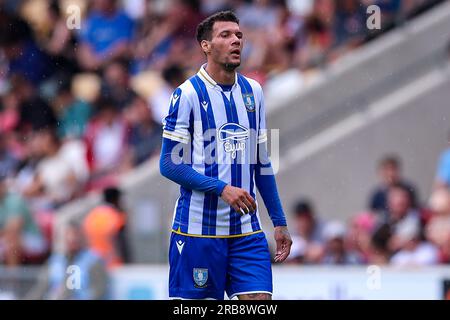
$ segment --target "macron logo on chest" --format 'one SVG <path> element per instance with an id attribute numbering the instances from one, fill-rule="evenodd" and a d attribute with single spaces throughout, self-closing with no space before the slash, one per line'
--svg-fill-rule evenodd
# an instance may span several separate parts
<path id="1" fill-rule="evenodd" d="M 172 98 L 172 105 L 174 106 L 178 100 L 180 96 L 181 95 L 175 94 L 174 94 Z"/>
<path id="2" fill-rule="evenodd" d="M 208 106 L 208 102 L 204 101 L 201 103 L 201 104 L 205 111 L 207 111 Z"/>

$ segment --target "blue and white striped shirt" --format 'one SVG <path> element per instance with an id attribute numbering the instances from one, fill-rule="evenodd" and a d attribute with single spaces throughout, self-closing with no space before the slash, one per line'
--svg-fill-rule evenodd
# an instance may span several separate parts
<path id="1" fill-rule="evenodd" d="M 189 165 L 197 172 L 208 177 L 215 178 L 233 186 L 245 189 L 256 201 L 255 170 L 257 158 L 258 144 L 267 141 L 263 93 L 260 83 L 236 73 L 236 80 L 230 91 L 225 91 L 210 77 L 202 66 L 197 74 L 186 81 L 175 90 L 171 97 L 169 115 L 164 119 L 163 137 L 181 143 L 180 145 L 189 150 L 189 155 L 184 154 L 184 163 Z M 216 194 L 197 191 L 180 186 L 180 195 L 175 206 L 172 231 L 184 234 L 212 237 L 226 237 L 244 235 L 262 231 L 258 209 L 255 213 L 243 215 L 237 212 Z"/>

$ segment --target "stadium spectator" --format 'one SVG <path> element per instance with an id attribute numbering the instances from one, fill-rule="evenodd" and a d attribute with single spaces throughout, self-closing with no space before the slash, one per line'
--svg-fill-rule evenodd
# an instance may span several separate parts
<path id="1" fill-rule="evenodd" d="M 378 222 L 378 216 L 371 212 L 362 212 L 357 215 L 351 220 L 349 228 L 346 235 L 346 246 L 347 250 L 350 250 L 358 253 L 361 258 L 362 262 L 366 263 L 370 260 L 374 250 L 372 242 L 372 237 L 377 226 Z"/>
<path id="2" fill-rule="evenodd" d="M 139 96 L 135 96 L 130 105 L 125 109 L 124 113 L 130 127 L 128 138 L 129 151 L 127 154 L 128 167 L 134 167 L 142 163 L 147 160 L 153 155 L 160 151 L 162 126 L 153 120 L 151 110 L 144 99 Z"/>
<path id="3" fill-rule="evenodd" d="M 19 100 L 16 94 L 10 90 L 5 90 L 5 95 L 1 96 L 1 100 L 0 121 L 0 132 L 4 135 L 10 135 L 18 126 L 20 119 L 20 111 Z"/>
<path id="4" fill-rule="evenodd" d="M 121 59 L 115 59 L 106 65 L 103 72 L 103 81 L 101 91 L 101 96 L 109 98 L 118 109 L 120 111 L 122 111 L 128 103 L 129 105 L 136 95 L 130 88 L 130 78 L 128 68 L 128 61 Z"/>
<path id="5" fill-rule="evenodd" d="M 53 101 L 53 105 L 57 116 L 58 122 L 57 128 L 58 130 L 58 135 L 63 139 L 79 139 L 83 137 L 87 124 L 93 112 L 92 107 L 90 104 L 75 97 L 72 92 L 70 79 L 64 78 L 60 80 L 60 83 L 56 97 Z"/>
<path id="6" fill-rule="evenodd" d="M 391 252 L 395 252 L 403 247 L 410 240 L 415 240 L 416 234 L 418 231 L 422 237 L 423 233 L 423 228 L 429 220 L 428 212 L 418 207 L 415 202 L 414 196 L 409 187 L 398 183 L 393 185 L 389 188 L 387 202 L 388 209 L 385 213 L 384 220 L 391 228 L 392 232 L 392 236 L 389 242 L 389 248 Z M 406 229 L 408 232 L 402 232 Z"/>
<path id="7" fill-rule="evenodd" d="M 135 64 L 134 68 L 136 72 L 150 69 L 157 70 L 162 70 L 165 66 L 173 64 L 179 64 L 184 67 L 193 67 L 201 64 L 203 58 L 194 45 L 192 37 L 195 33 L 196 25 L 202 20 L 203 15 L 200 11 L 200 1 L 196 1 L 177 0 L 158 12 L 154 12 L 157 10 L 149 10 L 138 29 L 135 45 Z"/>
<path id="8" fill-rule="evenodd" d="M 417 199 L 417 193 L 415 187 L 411 184 L 403 179 L 401 172 L 401 163 L 397 156 L 389 155 L 384 157 L 379 161 L 378 168 L 378 172 L 381 182 L 370 195 L 369 203 L 368 205 L 369 209 L 376 212 L 381 211 L 385 211 L 387 208 L 387 195 L 389 187 L 395 184 L 400 183 L 406 186 L 409 190 L 414 201 Z"/>
<path id="9" fill-rule="evenodd" d="M 7 136 L 4 134 L 0 134 L 0 176 L 11 177 L 14 175 L 19 164 L 19 159 L 10 151 L 8 147 Z"/>
<path id="10" fill-rule="evenodd" d="M 381 265 L 385 265 L 389 263 L 391 256 L 391 252 L 389 248 L 389 242 L 392 235 L 392 231 L 390 225 L 387 223 L 382 223 L 375 227 L 374 231 L 371 237 L 371 248 L 370 253 L 368 257 L 368 263 L 372 264 Z"/>
<path id="11" fill-rule="evenodd" d="M 126 227 L 126 215 L 122 208 L 121 191 L 114 187 L 108 187 L 103 192 L 103 203 L 91 210 L 85 218 L 83 224 L 89 248 L 101 256 L 106 263 L 108 268 L 114 268 L 130 261 L 130 257 L 127 240 Z"/>
<path id="12" fill-rule="evenodd" d="M 35 222 L 31 213 L 24 199 L 18 194 L 9 190 L 4 175 L 0 175 L 0 262 L 10 266 L 16 266 L 25 263 L 30 263 L 39 262 L 39 260 L 45 258 L 48 249 L 48 245 Z"/>
<path id="13" fill-rule="evenodd" d="M 26 133 L 32 130 L 37 130 L 54 127 L 57 121 L 54 113 L 52 109 L 44 99 L 39 94 L 35 86 L 23 76 L 19 74 L 11 77 L 11 90 L 17 100 L 19 111 L 20 119 L 18 124 L 18 128 L 21 133 Z"/>
<path id="14" fill-rule="evenodd" d="M 32 184 L 25 190 L 25 194 L 30 197 L 37 197 L 42 199 L 43 207 L 39 209 L 48 210 L 54 209 L 72 199 L 79 193 L 87 179 L 88 170 L 86 162 L 83 156 L 84 151 L 84 146 L 75 141 L 71 142 L 62 143 L 54 130 L 49 129 L 40 131 L 35 133 L 40 154 L 42 158 L 38 164 Z"/>
<path id="15" fill-rule="evenodd" d="M 168 18 L 166 12 L 157 12 L 150 7 L 147 11 L 141 22 L 137 27 L 136 38 L 134 42 L 133 59 L 133 72 L 138 73 L 150 69 L 159 69 L 166 64 L 166 58 L 170 47 L 172 43 L 172 34 L 174 31 L 176 26 Z"/>
<path id="16" fill-rule="evenodd" d="M 435 181 L 435 188 L 445 188 L 450 189 L 450 132 L 449 130 L 448 137 L 448 141 L 449 147 L 444 151 L 442 153 L 439 160 L 436 176 Z"/>
<path id="17" fill-rule="evenodd" d="M 442 188 L 434 191 L 430 200 L 430 207 L 434 213 L 426 227 L 425 233 L 426 239 L 438 247 L 440 256 L 439 261 L 442 263 L 450 263 L 450 192 L 446 189 Z"/>
<path id="18" fill-rule="evenodd" d="M 311 203 L 307 200 L 300 200 L 295 206 L 294 210 L 293 237 L 292 235 L 293 243 L 288 261 L 291 262 L 309 264 L 319 263 L 323 253 L 323 249 L 322 227 L 321 223 L 317 217 Z"/>
<path id="19" fill-rule="evenodd" d="M 21 75 L 34 86 L 41 84 L 45 80 L 52 75 L 55 70 L 54 65 L 52 64 L 49 56 L 39 48 L 36 42 L 33 38 L 33 34 L 28 24 L 22 19 L 16 16 L 11 16 L 5 15 L 0 23 L 0 28 L 2 31 L 0 35 L 0 47 L 8 63 L 8 74 L 10 77 L 14 75 Z"/>
<path id="20" fill-rule="evenodd" d="M 397 251 L 391 258 L 390 263 L 395 266 L 399 266 L 403 267 L 410 266 L 408 267 L 431 265 L 437 264 L 439 261 L 439 250 L 432 244 L 422 240 L 421 227 L 416 221 L 409 219 L 396 226 L 393 236 L 396 242 Z"/>
<path id="21" fill-rule="evenodd" d="M 108 274 L 106 270 L 104 262 L 97 254 L 86 247 L 82 228 L 77 224 L 73 222 L 66 227 L 64 234 L 65 253 L 54 252 L 48 260 L 47 264 L 43 267 L 43 271 L 38 278 L 38 282 L 25 297 L 25 299 L 68 300 L 90 300 L 107 299 L 109 295 Z"/>
<path id="22" fill-rule="evenodd" d="M 345 245 L 345 241 L 346 229 L 345 225 L 341 221 L 335 220 L 326 223 L 323 229 L 323 234 L 325 246 L 323 255 L 321 259 L 321 264 L 332 265 L 350 265 L 363 263 L 361 257 L 355 252 L 347 249 Z"/>
<path id="23" fill-rule="evenodd" d="M 85 139 L 87 147 L 87 156 L 91 174 L 92 188 L 103 187 L 104 183 L 111 183 L 111 181 L 123 168 L 124 161 L 127 148 L 128 134 L 128 127 L 122 115 L 117 109 L 113 101 L 107 98 L 101 98 L 97 104 L 97 113 L 94 118 L 90 121 L 86 129 L 85 135 Z"/>
<path id="24" fill-rule="evenodd" d="M 119 58 L 128 58 L 130 55 L 130 45 L 133 38 L 134 30 L 134 23 L 118 5 L 118 0 L 94 0 L 92 8 L 83 24 L 80 36 L 80 47 L 78 53 L 78 60 L 83 69 L 94 70 L 98 69 L 114 59 Z"/>
<path id="25" fill-rule="evenodd" d="M 46 22 L 49 24 L 48 28 L 48 32 L 45 37 L 44 48 L 48 55 L 52 56 L 52 61 L 58 66 L 57 70 L 62 70 L 72 75 L 80 71 L 80 67 L 76 58 L 76 51 L 72 49 L 78 45 L 75 33 L 73 29 L 67 27 L 67 17 L 62 13 L 64 8 L 60 8 L 60 1 L 56 0 L 50 0 L 47 10 L 48 18 Z"/>
<path id="26" fill-rule="evenodd" d="M 320 15 L 314 14 L 307 17 L 304 26 L 299 35 L 297 41 L 296 59 L 295 63 L 301 70 L 305 70 L 322 66 L 326 62 L 327 54 L 331 47 L 333 40 L 333 35 L 329 23 L 321 19 Z"/>
<path id="27" fill-rule="evenodd" d="M 172 65 L 166 66 L 162 72 L 163 82 L 162 86 L 150 97 L 149 102 L 154 120 L 161 124 L 164 117 L 168 114 L 169 110 L 169 106 L 167 101 L 169 101 L 172 94 L 177 87 L 186 80 L 183 69 L 179 65 L 174 64 Z"/>
<path id="28" fill-rule="evenodd" d="M 42 157 L 39 139 L 34 132 L 31 132 L 26 135 L 24 135 L 23 154 L 14 176 L 12 188 L 16 191 L 25 196 L 25 191 L 32 185 L 34 178 L 36 174 L 36 169 L 38 164 Z M 32 201 L 28 197 L 28 202 L 30 203 L 30 207 L 33 207 Z"/>
<path id="29" fill-rule="evenodd" d="M 361 43 L 367 30 L 366 23 L 367 16 L 366 15 L 366 8 L 364 4 L 357 0 L 338 0 L 336 3 L 336 11 L 333 28 L 334 32 L 334 46 L 338 47 L 347 46 L 352 47 Z"/>

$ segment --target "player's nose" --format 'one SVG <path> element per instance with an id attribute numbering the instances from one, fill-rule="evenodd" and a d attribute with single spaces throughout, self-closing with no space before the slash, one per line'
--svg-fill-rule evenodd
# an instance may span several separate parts
<path id="1" fill-rule="evenodd" d="M 232 45 L 240 45 L 241 41 L 241 40 L 235 33 L 232 38 L 233 39 L 232 41 Z"/>

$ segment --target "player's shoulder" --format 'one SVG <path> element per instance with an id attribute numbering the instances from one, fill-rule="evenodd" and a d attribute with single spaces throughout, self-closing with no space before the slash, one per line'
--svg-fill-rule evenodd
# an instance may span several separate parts
<path id="1" fill-rule="evenodd" d="M 244 83 L 247 82 L 251 87 L 254 92 L 262 93 L 262 87 L 260 83 L 256 80 L 252 78 L 245 76 L 239 73 L 238 74 L 238 80 L 244 82 Z"/>
<path id="2" fill-rule="evenodd" d="M 194 95 L 196 92 L 190 80 L 191 79 L 188 79 L 185 81 L 177 87 L 174 91 L 174 93 L 179 95 L 181 96 L 188 97 Z"/>

